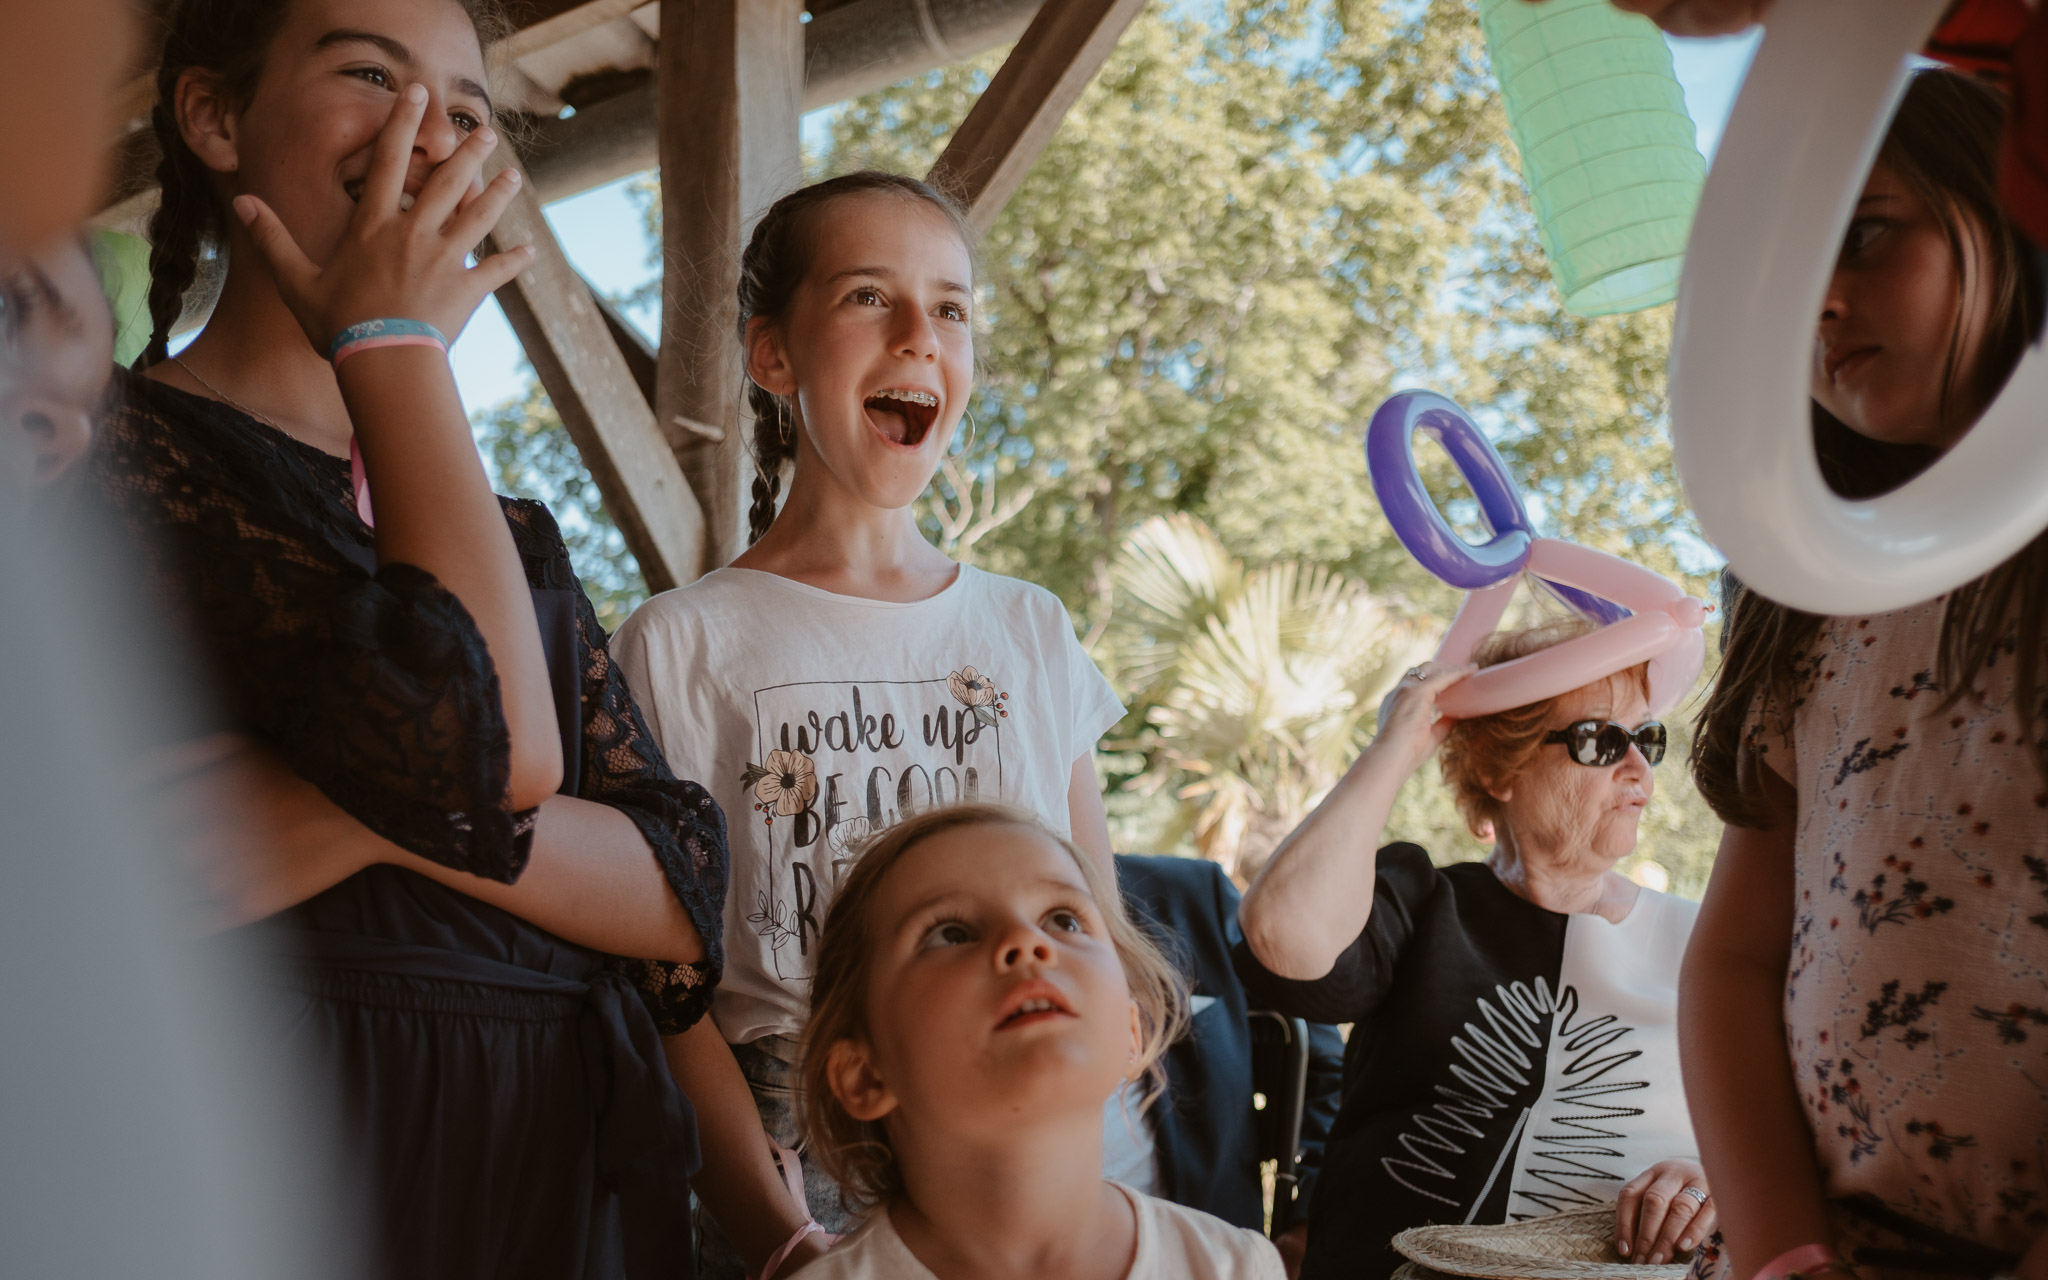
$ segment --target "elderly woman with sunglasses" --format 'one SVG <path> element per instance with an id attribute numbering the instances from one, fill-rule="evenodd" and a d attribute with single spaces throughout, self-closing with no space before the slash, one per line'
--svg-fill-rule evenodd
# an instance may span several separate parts
<path id="1" fill-rule="evenodd" d="M 1667 741 L 1663 726 L 1648 718 L 1648 666 L 1636 666 L 1535 704 L 1457 722 L 1439 717 L 1436 698 L 1472 670 L 1427 663 L 1410 671 L 1381 705 L 1378 734 L 1320 806 L 1284 841 L 1243 898 L 1237 963 L 1254 1004 L 1316 1021 L 1357 1024 L 1347 1044 L 1344 1098 L 1309 1212 L 1303 1280 L 1388 1276 L 1401 1262 L 1389 1243 L 1400 1230 L 1428 1223 L 1498 1223 L 1613 1204 L 1618 1248 L 1640 1262 L 1667 1263 L 1713 1231 L 1717 1214 L 1698 1159 L 1681 1085 L 1676 1030 L 1677 977 L 1697 905 L 1641 887 L 1613 871 L 1636 847 L 1638 824 Z M 1443 775 L 1473 832 L 1494 845 L 1486 861 L 1437 867 L 1417 844 L 1380 842 L 1397 790 L 1441 746 Z M 1474 655 L 1481 667 L 1525 656 L 1591 630 L 1573 622 L 1490 636 Z"/>

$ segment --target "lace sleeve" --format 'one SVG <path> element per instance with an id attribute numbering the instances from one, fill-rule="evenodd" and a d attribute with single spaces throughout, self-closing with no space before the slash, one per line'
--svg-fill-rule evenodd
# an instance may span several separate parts
<path id="1" fill-rule="evenodd" d="M 703 786 L 675 778 L 609 651 L 607 637 L 573 570 L 557 525 L 544 504 L 527 500 L 508 500 L 505 511 L 525 560 L 528 578 L 537 589 L 569 592 L 574 604 L 581 741 L 571 758 L 580 759 L 574 795 L 618 809 L 637 825 L 674 894 L 703 938 L 706 957 L 696 965 L 614 957 L 610 964 L 637 987 L 663 1035 L 681 1034 L 706 1013 L 723 967 L 722 928 L 728 857 L 723 813 Z"/>
<path id="2" fill-rule="evenodd" d="M 370 533 L 353 516 L 347 464 L 221 405 L 133 376 L 123 378 L 125 395 L 94 446 L 90 481 L 138 548 L 147 589 L 172 617 L 186 619 L 228 715 L 272 744 L 295 770 L 377 834 L 439 864 L 509 883 L 528 855 L 535 811 L 509 807 L 510 744 L 495 671 L 482 637 L 462 605 L 429 574 L 408 564 L 377 565 Z"/>
<path id="3" fill-rule="evenodd" d="M 616 808 L 636 822 L 662 868 L 671 889 L 699 931 L 706 951 L 700 964 L 683 965 L 641 960 L 619 960 L 614 963 L 632 980 L 649 1005 L 662 1035 L 684 1032 L 707 1012 L 724 963 L 722 928 L 728 857 L 724 816 L 707 790 L 697 783 L 677 779 L 667 765 L 608 650 L 606 637 L 590 604 L 579 592 L 578 624 L 584 661 L 585 718 L 581 796 Z"/>

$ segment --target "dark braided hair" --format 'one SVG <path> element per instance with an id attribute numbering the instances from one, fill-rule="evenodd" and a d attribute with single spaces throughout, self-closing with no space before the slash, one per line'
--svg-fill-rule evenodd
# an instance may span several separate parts
<path id="1" fill-rule="evenodd" d="M 151 124 L 161 156 L 156 173 L 162 199 L 149 224 L 151 282 L 148 296 L 152 334 L 136 366 L 141 369 L 168 357 L 168 340 L 183 311 L 186 296 L 207 256 L 226 254 L 226 225 L 213 186 L 213 174 L 183 142 L 176 115 L 176 87 L 187 70 L 201 70 L 216 76 L 221 91 L 231 102 L 246 103 L 254 92 L 272 44 L 290 11 L 285 0 L 174 0 L 163 20 L 163 35 Z M 469 17 L 485 50 L 508 27 L 495 0 L 455 0 Z"/>
<path id="2" fill-rule="evenodd" d="M 742 257 L 738 288 L 738 332 L 744 349 L 749 321 L 756 316 L 780 322 L 809 268 L 810 231 L 814 217 L 833 200 L 876 192 L 927 204 L 947 217 L 972 255 L 977 240 L 959 202 L 917 178 L 876 170 L 861 170 L 801 188 L 777 201 L 756 226 Z M 757 471 L 749 514 L 749 543 L 759 541 L 776 516 L 784 469 L 795 456 L 795 416 L 790 402 L 747 378 L 747 404 L 754 417 L 753 448 Z"/>

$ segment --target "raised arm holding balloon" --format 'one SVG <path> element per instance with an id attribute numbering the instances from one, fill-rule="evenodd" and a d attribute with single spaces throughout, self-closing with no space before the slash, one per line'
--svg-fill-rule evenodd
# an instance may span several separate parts
<path id="1" fill-rule="evenodd" d="M 1587 548 L 1538 538 L 1496 453 L 1453 403 L 1429 393 L 1402 393 L 1380 409 L 1367 436 L 1373 485 L 1399 536 L 1431 572 L 1471 593 L 1433 661 L 1409 671 L 1381 705 L 1377 735 L 1328 797 L 1282 845 L 1244 897 L 1238 966 L 1255 1001 L 1295 1015 L 1354 1023 L 1353 1076 L 1310 1211 L 1303 1277 L 1386 1276 L 1400 1263 L 1389 1243 L 1400 1230 L 1430 1222 L 1500 1223 L 1566 1209 L 1609 1209 L 1618 1245 L 1635 1258 L 1658 1264 L 1699 1243 L 1716 1225 L 1716 1209 L 1695 1149 L 1678 1074 L 1675 1030 L 1677 966 L 1696 908 L 1613 873 L 1631 851 L 1666 738 L 1656 716 L 1691 688 L 1701 666 L 1703 606 L 1657 575 Z M 1441 746 L 1444 776 L 1474 832 L 1495 842 L 1487 862 L 1438 867 L 1413 843 L 1379 844 L 1397 791 Z M 1617 1050 L 1614 1080 L 1630 1094 L 1627 1106 L 1600 1111 L 1611 1138 L 1592 1156 L 1551 1141 L 1575 1093 L 1574 1038 L 1595 1021 Z M 1474 548 L 1452 533 L 1421 486 L 1408 445 L 1417 429 L 1435 435 L 1468 478 L 1493 538 Z M 1510 594 L 1527 571 L 1579 615 L 1527 630 L 1494 633 Z M 1532 1049 L 1528 1071 L 1497 1072 L 1502 1046 L 1475 1042 L 1474 1022 Z M 1455 1145 L 1430 1137 L 1451 1122 L 1463 1127 Z M 1447 1090 L 1478 1101 L 1445 1114 Z"/>

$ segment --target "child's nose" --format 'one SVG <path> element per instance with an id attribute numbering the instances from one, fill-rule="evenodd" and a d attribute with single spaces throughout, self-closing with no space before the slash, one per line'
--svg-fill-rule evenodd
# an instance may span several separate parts
<path id="1" fill-rule="evenodd" d="M 1823 295 L 1820 323 L 1824 326 L 1839 322 L 1848 315 L 1848 300 L 1843 271 L 1838 270 L 1831 274 L 1827 288 Z"/>
<path id="2" fill-rule="evenodd" d="M 1006 970 L 1013 969 L 1028 962 L 1047 964 L 1053 960 L 1053 950 L 1048 939 L 1034 927 L 1021 926 L 1005 938 L 997 953 L 999 968 Z"/>
<path id="3" fill-rule="evenodd" d="M 939 350 L 938 334 L 929 316 L 920 310 L 906 307 L 900 313 L 904 318 L 898 338 L 898 353 L 915 359 L 936 360 Z"/>
<path id="4" fill-rule="evenodd" d="M 414 143 L 415 152 L 421 154 L 430 166 L 441 164 L 460 146 L 467 134 L 449 118 L 447 104 L 430 89 L 428 105 Z"/>
<path id="5" fill-rule="evenodd" d="M 69 469 L 90 445 L 92 434 L 91 414 L 74 406 L 51 400 L 35 399 L 10 407 L 5 424 L 19 431 L 19 447 L 27 463 L 27 476 L 32 484 L 48 484 Z M 0 448 L 8 447 L 8 442 L 0 442 Z"/>

